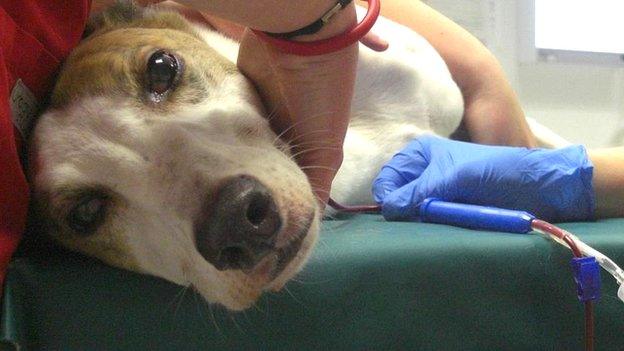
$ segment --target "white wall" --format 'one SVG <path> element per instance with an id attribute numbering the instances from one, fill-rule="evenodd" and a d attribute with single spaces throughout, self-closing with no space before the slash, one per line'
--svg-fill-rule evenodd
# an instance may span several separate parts
<path id="1" fill-rule="evenodd" d="M 526 41 L 532 34 L 527 28 L 531 26 L 532 0 L 428 0 L 429 4 L 466 27 L 484 41 L 500 61 L 512 84 L 517 91 L 526 115 L 534 118 L 556 131 L 570 141 L 596 147 L 615 145 L 624 145 L 624 66 L 589 63 L 575 63 L 549 62 L 527 59 L 536 56 L 532 53 L 527 53 Z M 479 17 L 481 21 L 466 21 L 458 8 L 470 8 L 471 18 Z M 476 10 L 484 11 L 480 17 L 473 14 Z"/>
<path id="2" fill-rule="evenodd" d="M 594 66 L 550 63 L 540 63 L 531 65 L 519 65 L 519 86 L 520 98 L 527 115 L 535 118 L 544 124 L 557 131 L 568 140 L 585 144 L 591 147 L 600 147 L 618 144 L 624 144 L 624 140 L 615 140 L 624 125 L 624 111 L 616 98 L 622 90 L 624 80 L 620 69 Z"/>

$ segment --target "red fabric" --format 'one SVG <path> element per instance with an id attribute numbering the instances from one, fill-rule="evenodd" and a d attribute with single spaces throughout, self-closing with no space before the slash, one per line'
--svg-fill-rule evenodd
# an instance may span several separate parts
<path id="1" fill-rule="evenodd" d="M 42 101 L 49 92 L 54 76 L 62 61 L 80 40 L 88 15 L 90 0 L 0 0 L 0 284 L 4 282 L 6 269 L 24 230 L 28 205 L 28 186 L 18 157 L 22 151 L 18 133 L 13 126 L 10 114 L 9 98 L 13 87 L 19 78 Z"/>

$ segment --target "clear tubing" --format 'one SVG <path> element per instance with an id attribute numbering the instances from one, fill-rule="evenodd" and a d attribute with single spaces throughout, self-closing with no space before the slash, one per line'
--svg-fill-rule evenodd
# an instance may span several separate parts
<path id="1" fill-rule="evenodd" d="M 566 232 L 572 239 L 576 241 L 579 248 L 584 256 L 594 256 L 601 266 L 615 278 L 619 285 L 623 285 L 621 284 L 624 283 L 624 271 L 618 265 L 605 255 L 597 250 L 591 247 L 572 234 L 568 232 Z"/>
<path id="2" fill-rule="evenodd" d="M 567 235 L 575 241 L 579 249 L 584 256 L 591 256 L 595 257 L 600 266 L 613 276 L 620 287 L 618 293 L 618 297 L 624 302 L 624 271 L 618 265 L 605 255 L 588 245 L 572 234 L 564 230 L 563 230 Z M 543 234 L 567 248 L 571 248 L 561 239 L 556 236 L 538 229 L 534 228 L 539 233 Z"/>

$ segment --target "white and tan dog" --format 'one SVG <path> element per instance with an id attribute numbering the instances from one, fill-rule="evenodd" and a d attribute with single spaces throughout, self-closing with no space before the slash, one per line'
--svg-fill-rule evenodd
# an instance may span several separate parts
<path id="1" fill-rule="evenodd" d="M 238 45 L 217 33 L 191 24 L 175 13 L 120 4 L 96 21 L 94 31 L 78 46 L 65 63 L 53 93 L 49 110 L 38 120 L 31 145 L 31 177 L 36 208 L 49 235 L 67 248 L 93 256 L 111 265 L 157 276 L 195 289 L 207 300 L 237 311 L 251 306 L 263 291 L 280 289 L 302 267 L 317 239 L 321 214 L 307 179 L 290 157 L 287 146 L 272 133 L 253 87 L 234 66 Z M 345 145 L 345 162 L 335 181 L 332 196 L 339 202 L 357 204 L 371 203 L 370 185 L 381 165 L 411 139 L 427 132 L 447 137 L 458 127 L 463 111 L 462 97 L 441 57 L 423 38 L 406 28 L 381 18 L 374 30 L 391 41 L 389 50 L 379 54 L 362 46 L 350 126 Z"/>

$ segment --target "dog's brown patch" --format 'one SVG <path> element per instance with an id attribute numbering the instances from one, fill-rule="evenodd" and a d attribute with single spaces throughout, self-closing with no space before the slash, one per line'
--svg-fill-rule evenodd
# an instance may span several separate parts
<path id="1" fill-rule="evenodd" d="M 134 21 L 101 31 L 97 31 L 72 53 L 67 60 L 57 82 L 51 98 L 51 105 L 56 108 L 67 105 L 81 97 L 88 96 L 133 96 L 138 103 L 145 103 L 146 91 L 145 73 L 147 60 L 152 53 L 160 49 L 168 50 L 180 57 L 185 66 L 191 68 L 185 70 L 174 92 L 166 99 L 171 102 L 188 103 L 196 102 L 205 97 L 205 80 L 218 81 L 231 72 L 235 71 L 233 64 L 216 54 L 198 35 L 188 23 L 178 14 L 168 13 L 163 16 L 146 16 Z M 165 108 L 168 104 L 162 104 L 158 107 Z"/>

